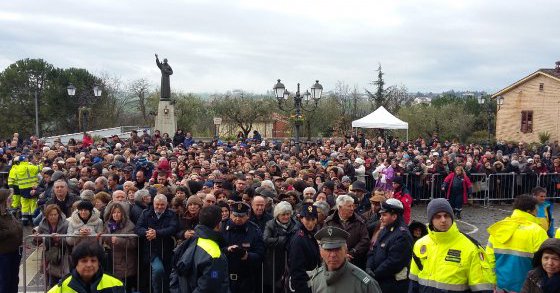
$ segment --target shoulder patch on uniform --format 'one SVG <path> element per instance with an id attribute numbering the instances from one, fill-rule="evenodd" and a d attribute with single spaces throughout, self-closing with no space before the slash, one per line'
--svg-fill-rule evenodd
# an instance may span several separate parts
<path id="1" fill-rule="evenodd" d="M 425 254 L 427 250 L 427 246 L 426 245 L 422 245 L 420 248 L 420 254 Z"/>
<path id="2" fill-rule="evenodd" d="M 370 276 L 366 273 L 360 269 L 356 267 L 357 268 L 351 269 L 352 274 L 353 274 L 365 284 L 368 284 L 371 280 L 371 276 Z"/>

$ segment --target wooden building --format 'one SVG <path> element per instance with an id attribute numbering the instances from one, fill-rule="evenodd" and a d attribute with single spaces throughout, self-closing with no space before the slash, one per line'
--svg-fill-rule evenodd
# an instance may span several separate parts
<path id="1" fill-rule="evenodd" d="M 497 113 L 496 126 L 496 138 L 498 141 L 539 142 L 539 133 L 550 132 L 550 141 L 560 140 L 560 60 L 553 69 L 540 69 L 494 94 L 491 98 L 502 99 L 501 104 Z"/>

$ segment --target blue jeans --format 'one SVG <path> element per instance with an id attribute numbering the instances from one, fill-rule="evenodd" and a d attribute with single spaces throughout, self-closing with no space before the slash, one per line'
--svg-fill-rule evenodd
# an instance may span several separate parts
<path id="1" fill-rule="evenodd" d="M 5 293 L 18 293 L 19 277 L 19 267 L 21 259 L 21 256 L 18 249 L 18 251 L 9 253 L 0 254 L 0 292 Z"/>
<path id="2" fill-rule="evenodd" d="M 151 273 L 151 286 L 153 290 L 152 292 L 157 293 L 163 292 L 162 291 L 163 283 L 164 279 L 165 271 L 163 264 L 160 258 L 158 257 L 154 257 L 151 261 L 150 265 L 152 270 Z"/>

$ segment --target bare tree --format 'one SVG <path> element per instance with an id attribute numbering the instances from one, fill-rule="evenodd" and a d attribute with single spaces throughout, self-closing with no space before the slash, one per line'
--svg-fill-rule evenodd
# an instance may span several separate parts
<path id="1" fill-rule="evenodd" d="M 129 84 L 128 88 L 129 92 L 133 95 L 134 99 L 138 99 L 138 109 L 141 113 L 144 121 L 148 121 L 146 106 L 146 98 L 151 90 L 152 86 L 148 80 L 144 78 L 140 78 L 133 81 Z"/>

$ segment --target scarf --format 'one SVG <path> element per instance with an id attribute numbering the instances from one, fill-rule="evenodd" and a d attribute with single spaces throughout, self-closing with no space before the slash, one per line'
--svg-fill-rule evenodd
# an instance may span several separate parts
<path id="1" fill-rule="evenodd" d="M 112 219 L 110 219 L 107 223 L 107 227 L 109 231 L 109 233 L 113 234 L 114 233 L 118 230 L 119 226 L 119 223 L 118 223 Z"/>

